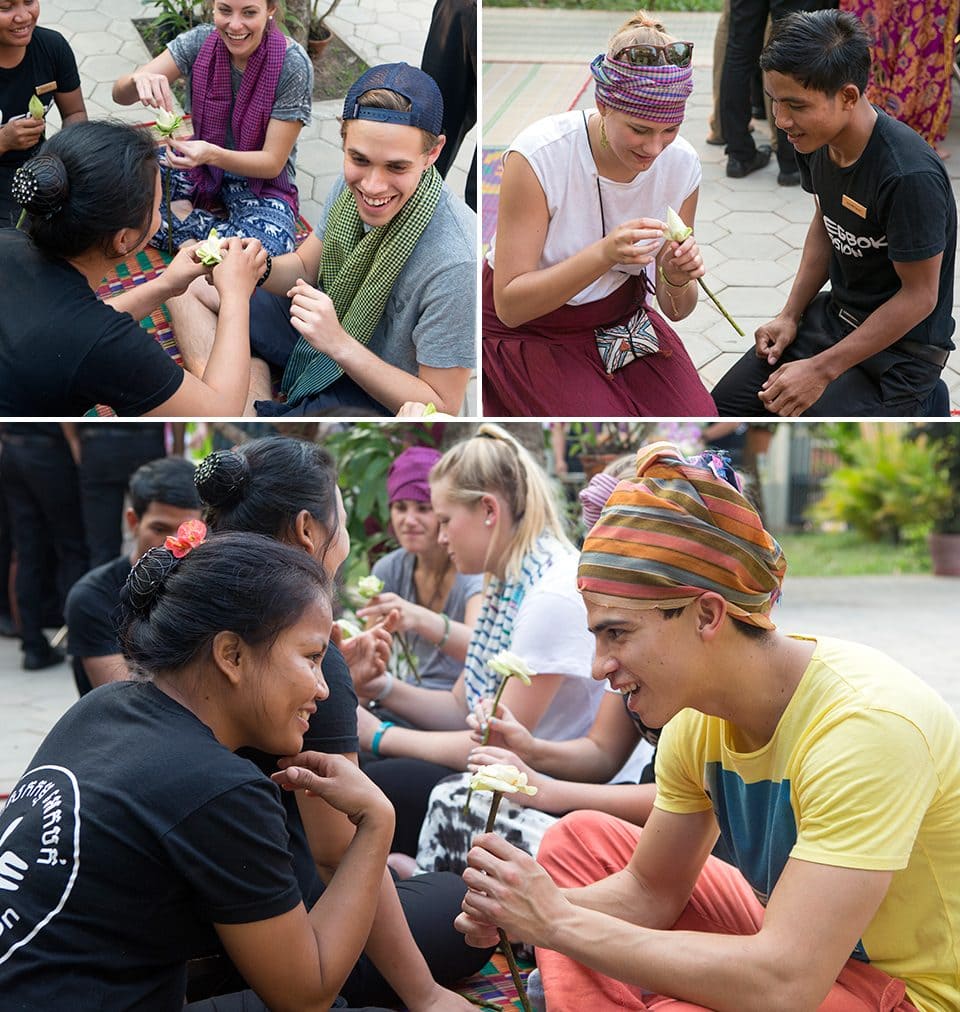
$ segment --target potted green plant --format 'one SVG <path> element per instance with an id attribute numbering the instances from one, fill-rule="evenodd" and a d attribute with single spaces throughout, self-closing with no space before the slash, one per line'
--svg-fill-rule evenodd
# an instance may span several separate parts
<path id="1" fill-rule="evenodd" d="M 326 18 L 332 15 L 339 5 L 340 0 L 330 0 L 322 14 L 318 13 L 324 0 L 313 0 L 308 28 L 308 34 L 307 47 L 309 52 L 314 55 L 322 53 L 328 45 L 332 37 L 332 33 L 326 23 Z"/>

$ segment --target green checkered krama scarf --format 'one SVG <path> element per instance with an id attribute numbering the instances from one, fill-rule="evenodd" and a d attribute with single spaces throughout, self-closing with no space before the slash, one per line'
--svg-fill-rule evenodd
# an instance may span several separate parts
<path id="1" fill-rule="evenodd" d="M 416 189 L 395 217 L 386 224 L 366 230 L 360 217 L 352 191 L 346 187 L 331 207 L 324 233 L 318 287 L 331 298 L 339 321 L 344 330 L 366 346 L 381 319 L 394 284 L 433 215 L 441 195 L 443 179 L 432 164 L 424 173 Z M 281 387 L 290 406 L 322 391 L 343 375 L 343 370 L 329 355 L 314 349 L 302 335 L 294 347 L 284 371 Z"/>

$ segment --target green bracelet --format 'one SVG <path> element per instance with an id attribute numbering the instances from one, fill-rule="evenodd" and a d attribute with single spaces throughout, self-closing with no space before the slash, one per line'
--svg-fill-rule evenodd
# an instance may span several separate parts
<path id="1" fill-rule="evenodd" d="M 441 639 L 436 645 L 438 649 L 442 649 L 448 640 L 451 632 L 451 621 L 449 617 L 446 613 L 439 613 L 444 623 L 444 631 Z"/>
<path id="2" fill-rule="evenodd" d="M 380 757 L 379 747 L 381 739 L 385 732 L 391 727 L 395 726 L 394 722 L 390 721 L 381 722 L 373 737 L 371 745 L 371 752 L 375 757 Z"/>

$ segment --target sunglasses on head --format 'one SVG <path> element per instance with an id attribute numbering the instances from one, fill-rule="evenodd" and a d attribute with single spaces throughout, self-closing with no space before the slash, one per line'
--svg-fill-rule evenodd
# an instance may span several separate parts
<path id="1" fill-rule="evenodd" d="M 690 42 L 679 41 L 668 44 L 661 45 L 649 44 L 637 44 L 626 48 L 617 53 L 615 59 L 628 63 L 634 66 L 654 66 L 667 64 L 685 68 L 691 64 L 694 43 Z"/>

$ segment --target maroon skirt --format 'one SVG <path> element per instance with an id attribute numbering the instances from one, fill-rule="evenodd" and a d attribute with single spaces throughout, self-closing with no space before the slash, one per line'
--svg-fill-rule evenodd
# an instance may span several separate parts
<path id="1" fill-rule="evenodd" d="M 716 407 L 678 336 L 662 316 L 648 306 L 647 311 L 659 339 L 660 351 L 636 360 L 612 374 L 606 374 L 597 349 L 594 330 L 626 321 L 644 301 L 642 279 L 632 278 L 601 300 L 575 306 L 566 305 L 515 328 L 506 327 L 496 315 L 493 299 L 493 271 L 486 262 L 483 267 L 482 300 L 482 368 L 483 412 L 485 416 L 594 417 L 624 416 L 716 418 Z"/>

